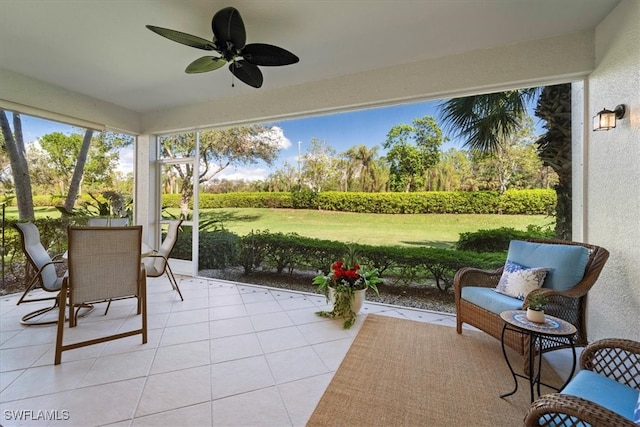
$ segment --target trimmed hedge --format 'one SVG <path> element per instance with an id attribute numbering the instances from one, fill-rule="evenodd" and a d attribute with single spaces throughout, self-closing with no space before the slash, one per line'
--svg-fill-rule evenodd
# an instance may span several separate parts
<path id="1" fill-rule="evenodd" d="M 388 193 L 338 192 L 334 191 L 315 193 L 307 191 L 288 193 L 230 193 L 216 194 L 204 193 L 200 195 L 200 209 L 225 208 L 287 208 L 338 211 L 362 213 L 403 214 L 494 214 L 525 215 L 551 215 L 555 212 L 556 194 L 554 190 L 537 190 L 510 190 L 501 195 L 494 191 L 476 192 L 438 192 Z M 163 195 L 163 208 L 180 208 L 180 194 Z"/>
<path id="2" fill-rule="evenodd" d="M 504 227 L 490 230 L 479 230 L 475 232 L 469 232 L 461 233 L 458 241 L 455 248 L 462 251 L 487 252 L 500 252 L 507 251 L 511 240 L 523 240 L 529 238 L 545 238 L 549 239 L 554 238 L 554 231 L 551 227 L 545 228 L 536 227 L 529 225 L 527 231 L 522 231 Z"/>
<path id="3" fill-rule="evenodd" d="M 229 208 L 287 208 L 369 213 L 400 214 L 498 214 L 521 215 L 553 215 L 556 207 L 556 192 L 550 189 L 535 189 L 533 190 L 509 190 L 501 195 L 494 191 L 472 192 L 442 192 L 382 193 L 342 192 L 333 191 L 314 193 L 309 191 L 293 192 L 258 192 L 213 194 L 209 193 L 200 193 L 200 209 Z M 40 195 L 33 198 L 34 206 L 39 207 L 55 206 L 64 204 L 64 196 Z M 162 208 L 180 208 L 181 194 L 164 194 L 162 198 Z M 79 197 L 79 202 L 83 200 L 90 201 L 87 195 Z M 10 205 L 16 206 L 15 198 Z"/>

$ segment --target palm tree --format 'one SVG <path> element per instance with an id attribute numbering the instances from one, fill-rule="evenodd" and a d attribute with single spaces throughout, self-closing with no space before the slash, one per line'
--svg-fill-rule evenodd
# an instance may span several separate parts
<path id="1" fill-rule="evenodd" d="M 517 90 L 452 99 L 440 105 L 442 119 L 446 126 L 465 141 L 464 145 L 472 150 L 492 153 L 498 151 L 501 141 L 518 131 L 522 119 L 527 113 L 526 109 L 527 103 L 539 95 L 535 115 L 546 121 L 544 128 L 548 131 L 536 141 L 538 155 L 545 166 L 549 166 L 558 174 L 559 182 L 555 189 L 557 195 L 555 236 L 561 239 L 571 239 L 571 201 L 571 85 L 567 83 L 553 86 Z"/>
<path id="2" fill-rule="evenodd" d="M 377 146 L 369 148 L 361 144 L 352 147 L 345 153 L 347 158 L 351 161 L 355 169 L 355 174 L 359 177 L 360 183 L 360 191 L 372 191 L 372 189 L 375 184 L 375 174 L 374 161 L 377 155 Z M 367 186 L 367 181 L 369 181 L 369 185 Z"/>

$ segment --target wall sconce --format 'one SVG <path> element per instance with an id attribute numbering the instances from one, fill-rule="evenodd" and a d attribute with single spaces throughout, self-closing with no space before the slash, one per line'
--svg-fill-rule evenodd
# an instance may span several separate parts
<path id="1" fill-rule="evenodd" d="M 593 131 L 609 130 L 616 127 L 616 120 L 623 118 L 626 111 L 625 105 L 621 104 L 615 107 L 614 111 L 604 109 L 595 115 L 593 119 Z"/>

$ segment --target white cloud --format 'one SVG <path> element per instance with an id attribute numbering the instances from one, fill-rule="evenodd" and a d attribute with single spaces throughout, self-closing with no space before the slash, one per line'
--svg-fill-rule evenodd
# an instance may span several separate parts
<path id="1" fill-rule="evenodd" d="M 246 167 L 239 167 L 229 168 L 215 175 L 214 179 L 238 180 L 249 181 L 253 181 L 264 180 L 270 173 L 269 169 L 262 167 L 254 167 L 248 166 Z"/>
<path id="2" fill-rule="evenodd" d="M 267 139 L 271 141 L 273 145 L 275 145 L 280 149 L 285 149 L 290 148 L 292 144 L 290 140 L 285 136 L 283 131 L 281 127 L 276 126 L 272 126 L 269 131 L 260 135 L 260 138 Z"/>
<path id="3" fill-rule="evenodd" d="M 133 145 L 125 148 L 119 151 L 119 162 L 116 169 L 123 174 L 132 173 L 134 168 L 134 154 Z"/>

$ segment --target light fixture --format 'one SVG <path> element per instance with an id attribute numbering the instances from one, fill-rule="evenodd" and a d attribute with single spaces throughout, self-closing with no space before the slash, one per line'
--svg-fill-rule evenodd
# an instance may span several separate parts
<path id="1" fill-rule="evenodd" d="M 621 104 L 617 105 L 613 111 L 605 109 L 602 110 L 595 115 L 593 119 L 593 131 L 609 130 L 616 127 L 616 119 L 623 119 L 626 109 L 625 105 Z"/>

